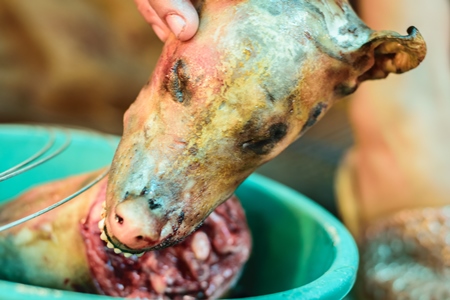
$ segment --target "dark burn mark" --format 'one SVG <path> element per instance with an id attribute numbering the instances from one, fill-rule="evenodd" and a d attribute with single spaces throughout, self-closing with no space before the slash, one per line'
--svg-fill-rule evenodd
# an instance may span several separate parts
<path id="1" fill-rule="evenodd" d="M 312 36 L 311 35 L 308 31 L 305 31 L 304 33 L 305 37 L 309 40 L 313 40 Z"/>
<path id="2" fill-rule="evenodd" d="M 348 33 L 352 34 L 356 36 L 358 35 L 354 33 L 356 33 L 358 29 L 357 25 L 353 24 L 349 24 L 346 26 L 344 26 L 339 29 L 340 34 L 343 35 L 347 34 Z"/>
<path id="3" fill-rule="evenodd" d="M 148 188 L 146 187 L 144 187 L 141 192 L 140 195 L 141 196 L 147 195 L 148 193 Z"/>
<path id="4" fill-rule="evenodd" d="M 181 211 L 181 212 L 177 219 L 178 226 L 180 226 L 184 220 L 185 216 L 185 215 L 184 211 Z"/>
<path id="5" fill-rule="evenodd" d="M 190 154 L 194 156 L 197 155 L 198 151 L 198 148 L 195 146 L 193 146 L 188 149 L 188 150 Z"/>
<path id="6" fill-rule="evenodd" d="M 188 89 L 188 85 L 189 77 L 186 72 L 186 64 L 182 59 L 178 59 L 175 63 L 171 69 L 169 74 L 166 79 L 164 85 L 166 90 L 170 93 L 172 97 L 176 102 L 181 103 L 188 104 L 191 94 Z"/>
<path id="7" fill-rule="evenodd" d="M 176 100 L 181 103 L 185 100 L 184 97 L 183 92 L 185 91 L 187 78 L 184 73 L 184 64 L 182 60 L 178 60 L 175 64 L 172 70 L 172 76 L 173 76 L 171 89 Z"/>
<path id="8" fill-rule="evenodd" d="M 276 100 L 272 93 L 266 88 L 264 88 L 264 91 L 266 95 L 268 100 L 273 103 Z"/>
<path id="9" fill-rule="evenodd" d="M 318 118 L 327 107 L 327 104 L 320 102 L 310 111 L 308 119 L 301 129 L 301 133 L 304 133 L 305 131 L 316 123 Z"/>
<path id="10" fill-rule="evenodd" d="M 271 125 L 268 131 L 268 136 L 263 137 L 258 139 L 254 139 L 247 141 L 242 144 L 243 149 L 247 151 L 251 151 L 256 154 L 261 155 L 267 154 L 274 148 L 277 143 L 283 139 L 287 132 L 287 125 L 283 123 L 277 123 L 272 125 Z"/>
<path id="11" fill-rule="evenodd" d="M 154 210 L 160 208 L 161 206 L 162 205 L 158 203 L 153 199 L 149 199 L 148 202 L 150 210 Z"/>
<path id="12" fill-rule="evenodd" d="M 295 109 L 295 103 L 297 98 L 297 94 L 295 92 L 291 94 L 286 98 L 287 109 L 289 112 L 290 113 L 294 113 Z"/>

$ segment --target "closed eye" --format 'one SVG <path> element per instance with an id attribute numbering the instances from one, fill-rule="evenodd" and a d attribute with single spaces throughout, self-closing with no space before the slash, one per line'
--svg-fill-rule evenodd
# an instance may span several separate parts
<path id="1" fill-rule="evenodd" d="M 307 120 L 304 124 L 301 130 L 300 134 L 302 134 L 316 123 L 318 119 L 327 108 L 327 104 L 321 102 L 317 104 L 317 105 L 313 107 L 309 113 L 308 119 Z"/>
<path id="2" fill-rule="evenodd" d="M 164 85 L 166 90 L 170 93 L 175 102 L 181 103 L 188 104 L 191 97 L 191 93 L 188 88 L 188 85 L 190 77 L 187 74 L 187 67 L 185 62 L 181 58 L 175 62 L 172 68 L 171 68 Z"/>
<path id="3" fill-rule="evenodd" d="M 275 147 L 277 143 L 283 139 L 287 132 L 287 125 L 283 123 L 278 123 L 271 125 L 268 131 L 268 135 L 263 137 L 253 139 L 247 141 L 242 144 L 242 148 L 246 151 L 250 151 L 256 154 L 260 155 L 264 155 L 269 153 Z"/>
<path id="4" fill-rule="evenodd" d="M 150 210 L 154 210 L 160 208 L 162 205 L 158 203 L 153 199 L 148 199 L 148 202 Z"/>

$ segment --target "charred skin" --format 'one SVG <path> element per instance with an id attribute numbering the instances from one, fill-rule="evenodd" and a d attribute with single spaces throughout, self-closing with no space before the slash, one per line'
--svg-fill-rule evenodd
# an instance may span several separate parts
<path id="1" fill-rule="evenodd" d="M 401 73 L 416 67 L 425 56 L 426 48 L 423 39 L 415 28 L 410 28 L 406 37 L 390 31 L 374 32 L 360 21 L 346 1 L 273 1 L 265 0 L 231 1 L 206 0 L 196 4 L 202 21 L 198 33 L 189 42 L 180 42 L 173 35 L 166 43 L 154 73 L 124 117 L 124 134 L 115 155 L 108 182 L 105 231 L 110 242 L 123 251 L 134 253 L 165 247 L 185 238 L 220 204 L 230 196 L 241 182 L 259 166 L 275 157 L 324 115 L 336 100 L 354 92 L 363 80 L 385 78 L 390 72 Z"/>

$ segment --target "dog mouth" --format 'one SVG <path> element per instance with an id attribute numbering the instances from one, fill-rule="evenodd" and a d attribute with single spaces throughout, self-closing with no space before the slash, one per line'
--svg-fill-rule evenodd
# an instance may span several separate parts
<path id="1" fill-rule="evenodd" d="M 204 226 L 188 237 L 185 243 L 181 242 L 173 247 L 154 251 L 146 251 L 142 257 L 138 257 L 144 248 L 127 249 L 128 245 L 124 244 L 114 236 L 107 221 L 111 215 L 108 209 L 102 212 L 102 200 L 99 196 L 98 201 L 93 204 L 86 219 L 82 222 L 81 231 L 84 238 L 89 265 L 96 286 L 102 294 L 129 297 L 137 291 L 141 297 L 148 299 L 179 298 L 191 296 L 187 298 L 216 298 L 224 292 L 235 281 L 250 253 L 251 239 L 243 210 L 236 198 L 232 200 L 212 213 L 212 217 L 207 219 Z M 168 245 L 178 239 L 177 235 L 167 239 L 163 239 L 156 246 Z M 105 245 L 110 243 L 109 248 Z"/>
<path id="2" fill-rule="evenodd" d="M 106 213 L 106 203 L 105 200 L 102 204 L 102 209 L 100 217 L 100 221 L 98 223 L 98 227 L 100 230 L 100 239 L 106 243 L 106 247 L 113 250 L 116 254 L 121 254 L 128 258 L 134 255 L 138 257 L 142 256 L 146 251 L 138 250 L 134 250 L 127 247 L 123 244 L 117 241 L 108 234 L 107 228 L 105 223 Z"/>
<path id="3" fill-rule="evenodd" d="M 117 254 L 121 254 L 128 258 L 134 255 L 140 257 L 146 252 L 150 251 L 159 250 L 175 245 L 182 241 L 186 237 L 178 238 L 174 236 L 178 228 L 175 228 L 175 230 L 166 236 L 156 244 L 146 248 L 138 249 L 134 249 L 129 247 L 125 244 L 121 242 L 116 238 L 108 233 L 108 230 L 106 224 L 106 204 L 105 200 L 102 204 L 102 208 L 98 225 L 100 232 L 100 239 L 106 243 L 106 247 L 113 250 Z M 201 226 L 203 222 L 195 228 L 196 229 Z"/>

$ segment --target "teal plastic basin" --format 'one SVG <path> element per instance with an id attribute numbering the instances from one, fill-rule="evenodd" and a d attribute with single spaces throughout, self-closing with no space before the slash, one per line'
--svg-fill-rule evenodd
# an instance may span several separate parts
<path id="1" fill-rule="evenodd" d="M 349 233 L 337 219 L 313 202 L 297 192 L 260 175 L 253 174 L 236 190 L 246 212 L 253 239 L 253 251 L 241 277 L 230 297 L 262 300 L 277 299 L 342 299 L 351 289 L 355 280 L 358 264 L 358 252 L 354 241 Z M 67 134 L 70 134 L 71 142 L 67 149 L 43 165 L 0 183 L 0 201 L 5 201 L 33 185 L 51 180 L 98 169 L 110 163 L 119 138 L 90 131 L 53 127 L 56 134 L 56 142 L 49 151 L 51 152 L 65 143 Z M 39 126 L 13 125 L 0 125 L 0 172 L 27 158 L 43 147 L 48 139 L 48 131 Z M 118 299 L 109 297 L 54 290 L 10 282 L 0 280 L 0 299 L 8 300 L 37 299 L 82 299 L 86 300 L 105 299 Z"/>

